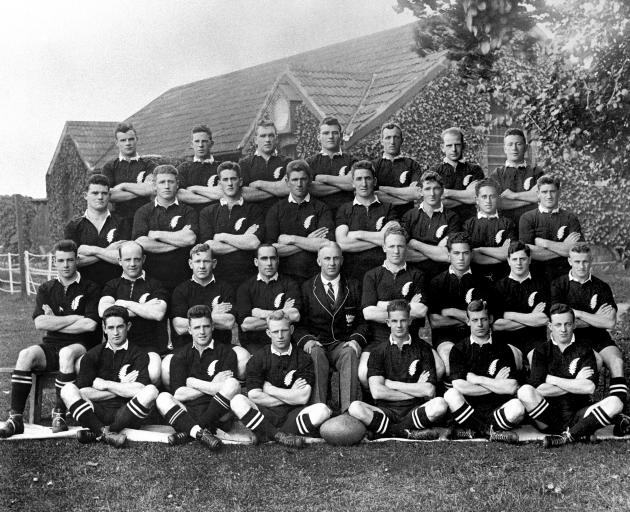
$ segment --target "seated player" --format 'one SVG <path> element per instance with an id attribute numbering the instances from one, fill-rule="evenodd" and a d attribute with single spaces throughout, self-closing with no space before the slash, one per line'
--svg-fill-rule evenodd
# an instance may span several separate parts
<path id="1" fill-rule="evenodd" d="M 507 263 L 507 248 L 510 242 L 517 239 L 516 229 L 511 219 L 500 215 L 497 209 L 498 199 L 497 186 L 495 182 L 483 179 L 477 182 L 475 189 L 477 209 L 477 214 L 465 221 L 463 229 L 470 237 L 473 250 L 473 256 L 471 266 L 475 272 L 480 274 L 495 282 L 504 277 L 509 271 Z"/>
<path id="2" fill-rule="evenodd" d="M 506 157 L 505 165 L 497 168 L 488 176 L 499 184 L 500 202 L 500 213 L 512 219 L 515 226 L 519 226 L 520 215 L 535 208 L 537 201 L 537 196 L 535 188 L 535 183 L 544 172 L 537 167 L 530 167 L 525 160 L 525 155 L 527 148 L 526 138 L 522 130 L 515 128 L 509 128 L 504 135 L 504 150 Z"/>
<path id="3" fill-rule="evenodd" d="M 442 163 L 430 169 L 438 173 L 442 178 L 444 189 L 442 200 L 445 206 L 456 213 L 462 223 L 476 214 L 475 207 L 475 188 L 478 181 L 484 179 L 484 173 L 479 165 L 466 161 L 463 156 L 466 145 L 463 131 L 456 127 L 450 127 L 441 132 L 441 149 L 445 157 Z"/>
<path id="4" fill-rule="evenodd" d="M 367 345 L 367 327 L 360 308 L 361 294 L 359 281 L 347 278 L 341 274 L 343 259 L 341 248 L 333 241 L 319 249 L 317 261 L 321 271 L 302 285 L 302 314 L 295 336 L 297 348 L 302 349 L 313 358 L 315 378 L 314 402 L 327 403 L 331 364 L 339 371 L 340 411 L 345 412 L 352 401 L 358 399 L 357 367 L 362 348 Z"/>
<path id="5" fill-rule="evenodd" d="M 150 197 L 154 192 L 152 174 L 155 164 L 149 159 L 139 156 L 137 152 L 137 145 L 138 139 L 136 131 L 130 123 L 119 123 L 115 129 L 115 143 L 119 150 L 119 156 L 105 164 L 101 173 L 106 176 L 108 180 L 111 194 L 110 199 L 114 204 L 113 215 L 119 227 L 120 239 L 127 240 L 131 238 L 134 215 L 139 208 L 148 202 Z"/>
<path id="6" fill-rule="evenodd" d="M 403 142 L 403 135 L 402 128 L 397 123 L 385 123 L 381 128 L 381 144 L 383 148 L 382 157 L 373 161 L 373 165 L 379 185 L 378 195 L 380 200 L 394 205 L 397 216 L 401 218 L 405 212 L 413 207 L 413 202 L 419 197 L 418 182 L 422 171 L 417 161 L 400 153 Z"/>
<path id="7" fill-rule="evenodd" d="M 519 239 L 530 246 L 532 253 L 534 272 L 545 276 L 549 282 L 558 277 L 568 272 L 570 268 L 566 260 L 572 247 L 583 239 L 580 223 L 576 215 L 563 209 L 559 208 L 560 182 L 558 178 L 542 175 L 537 182 L 538 208 L 527 212 L 521 216 L 519 226 Z"/>
<path id="8" fill-rule="evenodd" d="M 128 310 L 132 326 L 129 332 L 129 340 L 131 344 L 147 352 L 149 357 L 149 375 L 152 383 L 157 386 L 160 382 L 161 366 L 161 356 L 168 352 L 168 336 L 166 318 L 168 299 L 167 293 L 160 282 L 146 275 L 143 266 L 145 258 L 142 246 L 136 242 L 130 241 L 119 247 L 119 263 L 122 268 L 122 276 L 108 282 L 103 288 L 98 306 L 99 317 L 103 315 L 106 309 L 113 305 L 122 306 Z"/>
<path id="9" fill-rule="evenodd" d="M 332 416 L 330 410 L 324 403 L 314 403 L 308 406 L 314 381 L 313 364 L 311 358 L 304 351 L 296 349 L 291 343 L 293 326 L 288 316 L 282 311 L 276 311 L 267 317 L 267 334 L 271 341 L 271 345 L 255 353 L 247 364 L 246 386 L 248 391 L 248 399 L 241 394 L 233 398 L 230 406 L 245 426 L 253 431 L 261 441 L 274 440 L 289 447 L 302 448 L 306 445 L 303 437 L 317 434 L 320 425 Z"/>
<path id="10" fill-rule="evenodd" d="M 238 324 L 240 328 L 239 339 L 241 346 L 252 353 L 269 343 L 269 339 L 266 333 L 267 325 L 267 317 L 276 310 L 282 309 L 292 322 L 298 322 L 300 318 L 301 296 L 299 286 L 291 279 L 278 273 L 279 261 L 277 249 L 272 245 L 264 244 L 257 249 L 257 255 L 253 262 L 258 270 L 257 275 L 245 281 L 237 291 L 236 311 Z"/>
<path id="11" fill-rule="evenodd" d="M 422 273 L 417 270 L 408 267 L 406 261 L 406 233 L 403 228 L 395 226 L 388 229 L 384 235 L 384 245 L 383 249 L 386 258 L 383 264 L 367 272 L 363 282 L 361 305 L 364 317 L 368 321 L 369 331 L 369 343 L 363 350 L 359 364 L 358 374 L 359 380 L 364 388 L 368 388 L 368 362 L 371 352 L 389 340 L 390 330 L 387 324 L 388 315 L 387 308 L 391 300 L 404 299 L 410 303 L 410 314 L 411 320 L 410 331 L 416 335 L 426 315 L 427 309 L 424 297 L 424 281 Z M 444 373 L 437 360 L 436 365 L 439 376 Z"/>
<path id="12" fill-rule="evenodd" d="M 193 151 L 193 161 L 188 160 L 182 163 L 177 167 L 179 179 L 179 188 L 177 192 L 177 197 L 180 202 L 192 206 L 199 213 L 201 209 L 218 200 L 219 196 L 216 184 L 218 163 L 211 153 L 213 143 L 211 129 L 206 124 L 193 127 L 191 144 Z"/>
<path id="13" fill-rule="evenodd" d="M 258 204 L 243 200 L 241 171 L 239 165 L 233 162 L 222 162 L 218 168 L 218 187 L 221 191 L 219 202 L 211 205 L 201 211 L 199 219 L 200 240 L 204 241 L 211 248 L 216 260 L 216 273 L 236 290 L 243 281 L 255 274 L 255 269 L 251 264 L 256 249 L 264 237 L 264 215 Z"/>
<path id="14" fill-rule="evenodd" d="M 158 395 L 158 389 L 150 383 L 148 372 L 148 358 L 147 353 L 128 343 L 127 335 L 131 325 L 127 310 L 119 306 L 111 306 L 103 314 L 103 329 L 107 337 L 107 342 L 90 349 L 80 362 L 80 368 L 76 383 L 68 383 L 61 389 L 61 395 L 73 418 L 86 429 L 77 431 L 77 438 L 80 443 L 102 442 L 121 449 L 126 443 L 126 435 L 119 432 L 125 428 L 139 428 L 147 419 Z"/>
<path id="15" fill-rule="evenodd" d="M 76 381 L 75 366 L 77 360 L 99 341 L 94 336 L 98 319 L 97 309 L 99 293 L 99 289 L 96 284 L 83 278 L 77 270 L 77 246 L 72 240 L 62 240 L 53 246 L 54 262 L 58 277 L 44 283 L 38 288 L 33 316 L 36 330 L 46 331 L 41 344 L 30 346 L 20 351 L 11 379 L 10 411 L 8 420 L 0 422 L 0 439 L 24 432 L 23 412 L 32 386 L 32 371 L 58 372 L 55 382 L 56 398 L 52 421 L 52 431 L 56 433 L 68 430 L 65 419 L 66 408 L 59 391 L 67 384 Z"/>
<path id="16" fill-rule="evenodd" d="M 69 239 L 76 243 L 78 247 L 78 261 L 77 265 L 81 270 L 82 276 L 102 287 L 105 283 L 119 275 L 118 254 L 117 250 L 121 243 L 121 231 L 115 218 L 108 210 L 110 192 L 109 182 L 103 174 L 93 174 L 88 180 L 85 194 L 87 208 L 84 214 L 74 218 L 64 227 L 64 238 Z"/>
<path id="17" fill-rule="evenodd" d="M 432 331 L 432 343 L 445 365 L 447 377 L 449 373 L 449 353 L 453 345 L 469 337 L 469 320 L 467 307 L 473 300 L 482 299 L 489 303 L 493 312 L 498 309 L 495 293 L 491 282 L 486 278 L 472 272 L 470 266 L 472 255 L 470 239 L 466 233 L 458 232 L 450 236 L 447 242 L 447 246 L 450 265 L 448 269 L 432 279 L 427 289 L 428 293 L 426 300 L 429 305 L 429 318 Z"/>
<path id="18" fill-rule="evenodd" d="M 189 250 L 195 243 L 198 231 L 198 216 L 193 208 L 184 204 L 180 204 L 177 198 L 178 180 L 177 169 L 170 165 L 159 165 L 153 171 L 156 195 L 154 201 L 141 207 L 135 214 L 134 219 L 132 238 L 142 246 L 146 254 L 146 270 L 163 284 L 170 294 L 180 282 L 190 278 L 190 269 L 187 264 Z"/>
<path id="19" fill-rule="evenodd" d="M 393 207 L 390 203 L 381 203 L 375 193 L 376 181 L 371 161 L 362 160 L 352 165 L 350 173 L 355 194 L 354 200 L 344 204 L 337 210 L 335 237 L 344 252 L 344 272 L 347 276 L 362 280 L 366 272 L 382 262 L 383 235 L 388 228 L 398 224 L 396 214 Z"/>
<path id="20" fill-rule="evenodd" d="M 503 312 L 501 317 L 495 319 L 493 325 L 494 335 L 497 341 L 510 344 L 518 349 L 526 357 L 530 367 L 534 349 L 547 341 L 548 312 L 550 304 L 549 291 L 547 282 L 532 276 L 529 269 L 531 260 L 529 247 L 521 241 L 512 241 L 508 249 L 508 263 L 511 271 L 509 275 L 496 283 L 497 298 L 502 305 Z"/>
<path id="21" fill-rule="evenodd" d="M 277 248 L 284 273 L 296 281 L 299 285 L 314 275 L 317 270 L 316 256 L 319 248 L 334 238 L 334 224 L 331 211 L 323 202 L 311 197 L 309 190 L 311 182 L 311 171 L 307 163 L 303 160 L 294 160 L 287 165 L 285 179 L 290 191 L 288 198 L 280 200 L 270 208 L 266 215 L 265 232 L 267 243 L 272 243 Z"/>
<path id="22" fill-rule="evenodd" d="M 157 399 L 156 404 L 160 413 L 177 432 L 168 437 L 169 444 L 174 445 L 185 443 L 194 438 L 211 450 L 218 450 L 223 445 L 215 435 L 217 427 L 226 431 L 230 430 L 233 417 L 231 413 L 230 402 L 240 391 L 240 383 L 236 380 L 237 368 L 237 360 L 236 355 L 227 344 L 218 343 L 212 338 L 213 331 L 212 314 L 208 305 L 196 305 L 187 310 L 188 329 L 193 341 L 173 354 L 170 366 L 170 387 L 173 393 L 161 392 Z"/>
<path id="23" fill-rule="evenodd" d="M 513 443 L 518 442 L 517 434 L 509 431 L 517 426 L 523 419 L 525 412 L 523 404 L 515 396 L 519 385 L 515 377 L 517 369 L 513 353 L 508 345 L 493 340 L 491 333 L 491 319 L 485 300 L 472 300 L 466 308 L 470 330 L 470 337 L 455 344 L 449 354 L 449 363 L 452 387 L 445 392 L 444 397 L 457 425 L 451 436 L 457 438 L 489 437 L 490 441 L 496 441 Z"/>
<path id="24" fill-rule="evenodd" d="M 453 233 L 461 230 L 461 224 L 456 214 L 445 208 L 442 202 L 443 185 L 441 178 L 437 173 L 429 171 L 422 174 L 419 183 L 419 189 L 423 199 L 418 208 L 414 208 L 406 212 L 401 220 L 401 224 L 409 234 L 408 250 L 407 254 L 408 260 L 415 267 L 422 271 L 427 282 L 436 275 L 447 268 L 448 254 L 445 246 L 449 236 Z"/>
<path id="25" fill-rule="evenodd" d="M 433 354 L 428 344 L 410 332 L 410 304 L 404 300 L 393 300 L 387 306 L 388 317 L 387 322 L 390 329 L 389 342 L 380 345 L 371 355 L 368 366 L 368 375 L 370 390 L 375 402 L 375 406 L 359 401 L 353 402 L 348 410 L 349 414 L 364 423 L 369 431 L 381 436 L 405 437 L 411 439 L 437 439 L 440 433 L 430 428 L 440 423 L 449 409 L 443 398 L 435 396 L 437 380 Z"/>
<path id="26" fill-rule="evenodd" d="M 319 128 L 319 141 L 321 149 L 319 153 L 309 156 L 306 160 L 313 173 L 312 194 L 318 196 L 327 205 L 334 215 L 342 204 L 352 200 L 352 184 L 349 171 L 356 160 L 351 154 L 343 152 L 341 148 L 343 133 L 339 121 L 333 117 L 325 117 L 321 122 Z"/>
<path id="27" fill-rule="evenodd" d="M 533 357 L 531 374 L 529 384 L 521 387 L 517 394 L 540 431 L 551 434 L 544 437 L 543 444 L 545 448 L 555 447 L 580 440 L 589 440 L 591 435 L 600 428 L 611 424 L 613 420 L 623 410 L 623 401 L 617 396 L 611 395 L 593 405 L 591 398 L 598 382 L 596 358 L 590 346 L 574 337 L 575 317 L 571 308 L 564 304 L 556 303 L 551 307 L 549 325 L 551 332 L 551 339 L 535 349 Z"/>
<path id="28" fill-rule="evenodd" d="M 606 283 L 591 273 L 592 257 L 589 246 L 585 244 L 577 244 L 570 249 L 569 256 L 570 272 L 551 282 L 551 304 L 561 303 L 566 304 L 573 309 L 575 320 L 575 336 L 578 341 L 584 341 L 599 355 L 610 372 L 610 379 L 609 396 L 616 396 L 624 402 L 627 400 L 628 388 L 624 373 L 624 366 L 622 354 L 620 350 L 612 339 L 608 330 L 614 328 L 617 318 L 617 307 L 610 286 Z"/>

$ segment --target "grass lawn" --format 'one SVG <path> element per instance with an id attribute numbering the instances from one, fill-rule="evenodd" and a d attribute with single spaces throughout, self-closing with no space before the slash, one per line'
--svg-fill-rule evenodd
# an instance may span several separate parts
<path id="1" fill-rule="evenodd" d="M 487 443 L 375 443 L 348 448 L 314 445 L 303 451 L 293 451 L 274 445 L 251 447 L 226 446 L 221 454 L 212 454 L 194 444 L 176 448 L 154 444 L 136 444 L 123 451 L 99 445 L 81 446 L 74 440 L 49 440 L 24 443 L 3 441 L 0 459 L 0 510 L 33 511 L 197 511 L 383 510 L 389 511 L 428 510 L 465 511 L 630 510 L 630 445 L 625 442 L 605 442 L 595 445 L 575 445 L 546 451 L 537 445 L 506 446 Z M 33 301 L 0 294 L 0 366 L 11 367 L 20 349 L 40 339 L 30 320 Z M 624 274 L 602 276 L 613 286 L 618 301 L 630 299 L 630 279 Z M 614 334 L 620 345 L 628 355 L 630 344 L 627 319 Z M 8 408 L 9 375 L 0 377 L 0 410 Z"/>

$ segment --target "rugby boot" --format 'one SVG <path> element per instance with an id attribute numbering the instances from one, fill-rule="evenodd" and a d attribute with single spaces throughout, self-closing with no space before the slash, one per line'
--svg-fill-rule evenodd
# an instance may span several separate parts
<path id="1" fill-rule="evenodd" d="M 169 435 L 168 438 L 168 444 L 172 446 L 180 445 L 185 444 L 192 440 L 188 433 L 184 432 L 176 432 Z"/>
<path id="2" fill-rule="evenodd" d="M 287 447 L 301 449 L 305 447 L 306 445 L 304 438 L 296 435 L 290 434 L 280 431 L 278 431 L 273 437 L 274 440 L 280 444 Z"/>
<path id="3" fill-rule="evenodd" d="M 77 431 L 76 436 L 79 443 L 84 444 L 88 444 L 96 442 L 98 439 L 98 435 L 88 429 L 81 429 Z"/>
<path id="4" fill-rule="evenodd" d="M 8 420 L 0 422 L 0 438 L 7 438 L 17 434 L 22 434 L 24 431 L 23 415 L 10 412 Z"/>
<path id="5" fill-rule="evenodd" d="M 499 442 L 511 444 L 519 444 L 519 437 L 517 433 L 512 431 L 495 430 L 492 426 L 490 430 L 489 437 L 490 441 L 495 442 Z"/>
<path id="6" fill-rule="evenodd" d="M 217 451 L 221 449 L 222 445 L 221 441 L 216 437 L 207 429 L 201 429 L 196 435 L 196 440 L 205 446 L 212 451 Z"/>
<path id="7" fill-rule="evenodd" d="M 68 429 L 67 423 L 65 417 L 65 412 L 63 412 L 59 409 L 53 409 L 52 416 L 52 420 L 51 427 L 53 433 L 58 433 L 67 431 Z"/>
<path id="8" fill-rule="evenodd" d="M 99 438 L 100 441 L 111 446 L 115 448 L 124 448 L 127 439 L 125 434 L 112 432 L 109 429 L 109 427 L 104 427 L 101 435 Z"/>

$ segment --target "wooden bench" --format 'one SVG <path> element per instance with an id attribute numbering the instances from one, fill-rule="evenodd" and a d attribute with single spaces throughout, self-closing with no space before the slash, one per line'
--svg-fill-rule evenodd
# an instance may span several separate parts
<path id="1" fill-rule="evenodd" d="M 57 372 L 36 372 L 32 374 L 32 383 L 28 401 L 28 417 L 27 422 L 31 424 L 38 424 L 41 422 L 42 414 L 42 405 L 43 393 L 47 386 L 52 386 L 54 389 L 54 385 L 57 374 Z M 8 373 L 9 375 L 13 372 L 13 368 L 0 368 L 0 374 Z"/>

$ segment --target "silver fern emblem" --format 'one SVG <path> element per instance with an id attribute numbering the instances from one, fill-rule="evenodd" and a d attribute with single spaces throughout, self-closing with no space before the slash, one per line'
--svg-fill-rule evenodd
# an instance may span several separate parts
<path id="1" fill-rule="evenodd" d="M 399 179 L 401 184 L 405 184 L 405 183 L 407 179 L 408 171 L 403 171 L 401 174 Z"/>
<path id="2" fill-rule="evenodd" d="M 592 311 L 595 311 L 596 309 L 597 304 L 598 300 L 598 295 L 596 294 L 594 294 L 591 299 L 590 302 L 590 307 Z"/>
<path id="3" fill-rule="evenodd" d="M 488 370 L 488 374 L 493 377 L 497 372 L 497 368 L 499 361 L 499 359 L 494 359 L 489 366 Z"/>
<path id="4" fill-rule="evenodd" d="M 120 381 L 122 382 L 125 377 L 127 376 L 130 365 L 128 364 L 124 364 L 120 369 L 118 375 Z"/>
<path id="5" fill-rule="evenodd" d="M 445 223 L 444 225 L 441 225 L 436 231 L 436 235 L 435 233 L 436 238 L 441 239 L 443 236 L 446 230 L 447 226 Z"/>
<path id="6" fill-rule="evenodd" d="M 528 298 L 528 305 L 533 308 L 535 303 L 535 299 L 537 292 L 538 291 L 535 291 L 531 293 Z"/>
<path id="7" fill-rule="evenodd" d="M 207 373 L 210 377 L 214 376 L 216 369 L 216 365 L 217 367 L 218 360 L 213 360 L 208 367 L 207 372 Z"/>
<path id="8" fill-rule="evenodd" d="M 141 304 L 145 303 L 147 300 L 150 294 L 149 293 L 145 293 L 139 298 L 138 302 Z"/>
<path id="9" fill-rule="evenodd" d="M 281 177 L 282 167 L 278 167 L 274 170 L 273 175 L 274 179 L 278 180 Z"/>
<path id="10" fill-rule="evenodd" d="M 416 373 L 417 369 L 417 367 L 419 360 L 417 359 L 413 361 L 412 362 L 409 367 L 409 374 L 412 378 Z"/>
<path id="11" fill-rule="evenodd" d="M 234 227 L 235 231 L 239 231 L 243 225 L 243 224 L 246 219 L 245 217 L 240 217 L 235 223 Z"/>
<path id="12" fill-rule="evenodd" d="M 173 229 L 175 229 L 179 220 L 182 217 L 178 215 L 172 218 L 170 222 L 170 227 Z"/>
<path id="13" fill-rule="evenodd" d="M 466 292 L 465 297 L 465 301 L 468 305 L 473 299 L 472 300 L 473 295 L 474 287 L 473 287 Z"/>
<path id="14" fill-rule="evenodd" d="M 141 183 L 144 182 L 145 176 L 145 171 L 142 171 L 137 175 L 136 180 L 137 183 Z"/>
<path id="15" fill-rule="evenodd" d="M 579 363 L 579 358 L 574 358 L 569 365 L 569 372 L 571 375 L 575 375 L 577 371 L 577 367 Z"/>
<path id="16" fill-rule="evenodd" d="M 560 227 L 557 232 L 557 238 L 558 240 L 562 240 L 564 238 L 567 227 L 568 226 L 562 226 Z"/>
<path id="17" fill-rule="evenodd" d="M 217 306 L 219 303 L 220 299 L 220 295 L 219 295 L 215 297 L 214 297 L 211 303 L 211 307 L 213 308 Z"/>
<path id="18" fill-rule="evenodd" d="M 74 312 L 75 311 L 78 309 L 80 301 L 83 297 L 83 295 L 78 295 L 72 300 L 71 304 L 71 308 Z"/>
<path id="19" fill-rule="evenodd" d="M 207 182 L 207 186 L 210 187 L 214 187 L 218 186 L 218 177 L 217 175 L 213 175 L 211 176 L 210 176 Z"/>
<path id="20" fill-rule="evenodd" d="M 314 218 L 314 215 L 309 215 L 304 221 L 303 225 L 305 229 L 309 229 L 310 226 Z"/>
<path id="21" fill-rule="evenodd" d="M 506 230 L 499 230 L 495 236 L 495 241 L 497 245 L 500 245 L 502 243 L 503 235 L 505 231 Z"/>
<path id="22" fill-rule="evenodd" d="M 286 375 L 284 379 L 284 383 L 286 387 L 290 387 L 292 384 L 293 378 L 296 370 L 290 370 Z"/>
<path id="23" fill-rule="evenodd" d="M 463 184 L 464 186 L 468 186 L 469 185 L 473 175 L 469 174 L 465 176 L 463 180 Z"/>
<path id="24" fill-rule="evenodd" d="M 377 219 L 377 221 L 375 225 L 375 229 L 376 231 L 380 231 L 382 229 L 384 222 L 384 216 L 381 216 L 381 217 Z"/>
<path id="25" fill-rule="evenodd" d="M 523 187 L 525 191 L 526 191 L 530 190 L 533 177 L 529 177 L 524 180 L 524 184 Z"/>
<path id="26" fill-rule="evenodd" d="M 401 290 L 402 295 L 405 297 L 409 294 L 412 283 L 411 281 L 407 281 L 403 286 Z"/>
<path id="27" fill-rule="evenodd" d="M 114 239 L 116 230 L 116 228 L 112 228 L 108 233 L 107 232 L 106 239 L 108 243 L 112 243 Z"/>
<path id="28" fill-rule="evenodd" d="M 347 172 L 347 166 L 344 166 L 340 168 L 339 172 L 339 176 L 345 176 Z"/>
<path id="29" fill-rule="evenodd" d="M 283 298 L 284 296 L 284 292 L 280 292 L 275 298 L 274 301 L 274 308 L 278 309 L 281 307 Z"/>

